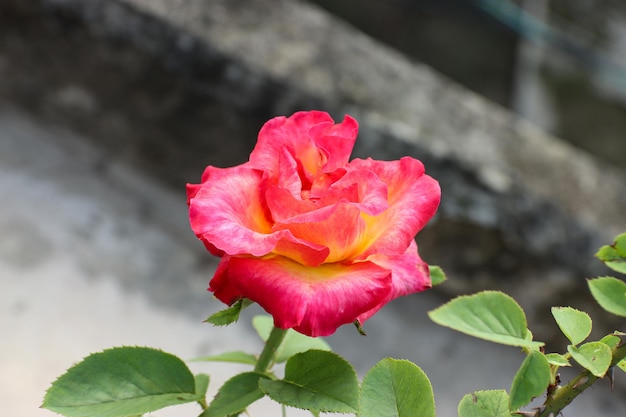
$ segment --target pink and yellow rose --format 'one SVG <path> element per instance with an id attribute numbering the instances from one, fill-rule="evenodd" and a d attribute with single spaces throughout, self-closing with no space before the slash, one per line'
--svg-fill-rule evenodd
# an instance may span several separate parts
<path id="1" fill-rule="evenodd" d="M 361 324 L 392 299 L 431 287 L 428 265 L 419 257 L 414 237 L 434 215 L 440 201 L 440 189 L 437 181 L 425 174 L 423 163 L 408 156 L 396 161 L 349 159 L 358 131 L 358 122 L 348 115 L 337 125 L 326 112 L 310 111 L 272 119 L 263 126 L 248 162 L 231 168 L 206 167 L 200 184 L 187 184 L 191 228 L 212 254 L 222 257 L 209 288 L 219 300 L 230 305 L 243 297 L 256 302 L 272 315 L 276 326 L 284 329 L 291 328 L 310 336 L 331 335 L 339 326 L 358 320 Z"/>

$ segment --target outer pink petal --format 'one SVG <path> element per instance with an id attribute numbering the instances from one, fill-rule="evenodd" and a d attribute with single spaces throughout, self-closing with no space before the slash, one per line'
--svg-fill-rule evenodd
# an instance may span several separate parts
<path id="1" fill-rule="evenodd" d="M 363 243 L 364 250 L 360 257 L 366 257 L 372 254 L 394 254 L 403 253 L 417 234 L 434 215 L 440 202 L 441 192 L 438 182 L 431 177 L 424 174 L 424 168 L 421 162 L 409 157 L 405 157 L 398 161 L 378 161 L 370 159 L 364 160 L 357 159 L 350 162 L 349 167 L 356 169 L 368 169 L 374 172 L 388 187 L 388 197 L 389 209 L 376 216 L 363 215 L 368 227 Z"/>
<path id="2" fill-rule="evenodd" d="M 386 299 L 373 309 L 359 316 L 358 320 L 362 323 L 373 315 L 388 302 L 398 297 L 427 290 L 432 287 L 428 265 L 420 258 L 415 241 L 412 241 L 409 247 L 405 253 L 401 255 L 371 255 L 368 260 L 384 268 L 392 271 L 392 290 Z"/>
<path id="3" fill-rule="evenodd" d="M 194 196 L 195 196 L 201 187 L 203 185 L 199 184 L 191 184 L 186 184 L 187 202 L 188 206 L 190 201 Z"/>
<path id="4" fill-rule="evenodd" d="M 215 168 L 211 166 L 207 166 L 203 172 L 201 179 L 201 184 L 186 184 L 187 199 L 187 203 L 189 206 L 190 201 L 197 193 L 202 186 L 202 182 L 203 183 L 209 178 L 211 170 Z"/>
<path id="5" fill-rule="evenodd" d="M 274 317 L 275 325 L 283 329 L 292 328 L 299 332 L 313 337 L 330 335 L 341 325 L 353 322 L 358 316 L 380 304 L 381 300 L 386 299 L 391 289 L 391 275 L 389 271 L 371 262 L 362 262 L 350 265 L 336 264 L 325 264 L 315 268 L 306 267 L 283 257 L 277 257 L 270 259 L 246 258 L 231 258 L 228 268 L 229 283 L 244 297 L 255 301 Z"/>
<path id="6" fill-rule="evenodd" d="M 241 293 L 234 287 L 232 285 L 229 279 L 228 268 L 231 258 L 229 255 L 225 255 L 221 260 L 216 269 L 214 276 L 210 282 L 209 291 L 213 292 L 216 297 L 221 301 L 229 305 L 242 298 Z"/>
<path id="7" fill-rule="evenodd" d="M 244 165 L 224 169 L 209 167 L 206 172 L 205 181 L 190 200 L 189 214 L 192 229 L 198 237 L 230 255 L 247 254 L 262 256 L 272 251 L 280 237 L 279 235 L 271 234 L 271 226 L 267 215 L 261 188 L 262 172 L 251 169 Z"/>
<path id="8" fill-rule="evenodd" d="M 316 265 L 324 261 L 330 251 L 325 246 L 312 242 L 308 242 L 294 235 L 288 230 L 273 231 L 270 217 L 265 202 L 265 182 L 262 178 L 263 173 L 244 165 L 224 169 L 209 167 L 205 181 L 190 200 L 190 220 L 192 229 L 212 253 L 220 256 L 225 253 L 231 255 L 243 255 L 264 256 L 276 250 L 279 254 L 287 247 L 294 260 L 310 265 Z"/>

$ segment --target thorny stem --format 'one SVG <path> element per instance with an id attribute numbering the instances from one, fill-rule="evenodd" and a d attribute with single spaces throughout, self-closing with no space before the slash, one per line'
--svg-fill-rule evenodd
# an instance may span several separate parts
<path id="1" fill-rule="evenodd" d="M 549 396 L 545 403 L 543 408 L 536 414 L 536 417 L 555 417 L 580 394 L 600 378 L 595 376 L 589 370 L 584 370 L 571 380 L 567 385 L 556 390 L 553 395 Z M 611 364 L 609 370 L 626 357 L 626 343 L 613 348 Z"/>

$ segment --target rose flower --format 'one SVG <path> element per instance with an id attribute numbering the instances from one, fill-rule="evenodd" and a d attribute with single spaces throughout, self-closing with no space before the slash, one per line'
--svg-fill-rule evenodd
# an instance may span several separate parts
<path id="1" fill-rule="evenodd" d="M 358 123 L 348 115 L 337 125 L 326 112 L 310 111 L 272 119 L 263 126 L 248 162 L 231 168 L 206 167 L 200 184 L 187 184 L 191 228 L 212 254 L 222 257 L 209 288 L 219 300 L 229 305 L 244 297 L 256 302 L 273 316 L 275 326 L 284 329 L 290 328 L 312 337 L 330 335 L 341 325 L 356 321 L 363 323 L 393 298 L 429 289 L 431 285 L 428 266 L 419 256 L 414 237 L 434 215 L 440 201 L 440 189 L 437 181 L 425 174 L 423 163 L 408 156 L 396 161 L 349 159 L 358 131 Z"/>

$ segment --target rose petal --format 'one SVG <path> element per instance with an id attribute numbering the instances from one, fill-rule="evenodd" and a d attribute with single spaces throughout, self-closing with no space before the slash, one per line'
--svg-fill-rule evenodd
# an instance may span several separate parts
<path id="1" fill-rule="evenodd" d="M 212 253 L 220 256 L 224 253 L 231 255 L 243 255 L 264 256 L 275 250 L 279 253 L 286 251 L 293 256 L 293 259 L 310 265 L 317 265 L 325 260 L 329 252 L 328 248 L 314 242 L 308 242 L 294 235 L 288 230 L 272 230 L 268 211 L 264 204 L 264 183 L 261 172 L 250 168 L 245 164 L 235 167 L 223 169 L 211 167 L 205 181 L 190 201 L 189 214 L 192 229 Z"/>
<path id="2" fill-rule="evenodd" d="M 328 258 L 321 261 L 334 262 L 349 259 L 363 251 L 364 231 L 365 224 L 360 213 L 378 214 L 387 208 L 387 187 L 373 172 L 366 170 L 358 170 L 349 172 L 329 187 L 326 192 L 320 192 L 321 197 L 318 201 L 297 199 L 288 191 L 271 185 L 267 187 L 266 196 L 271 215 L 276 223 L 271 231 L 289 230 L 295 237 L 314 244 L 326 247 L 330 250 Z M 297 260 L 297 254 L 291 252 L 299 247 L 284 248 L 279 253 Z M 314 266 L 310 261 L 305 264 Z"/>
<path id="3" fill-rule="evenodd" d="M 269 175 L 266 175 L 268 182 L 281 189 L 287 190 L 296 198 L 301 199 L 303 184 L 303 178 L 307 183 L 311 180 L 305 176 L 301 176 L 300 172 L 301 168 L 290 152 L 287 149 L 283 148 L 280 153 L 278 161 L 278 175 L 275 179 Z"/>
<path id="4" fill-rule="evenodd" d="M 369 170 L 355 170 L 354 169 L 346 172 L 342 177 L 337 179 L 325 190 L 316 188 L 314 183 L 310 196 L 319 198 L 319 204 L 323 206 L 345 199 L 354 203 L 361 211 L 370 215 L 375 215 L 379 214 L 388 208 L 387 185 L 379 179 L 375 173 Z"/>
<path id="5" fill-rule="evenodd" d="M 268 259 L 246 258 L 231 258 L 227 269 L 229 282 L 241 296 L 255 301 L 274 317 L 275 325 L 283 329 L 292 328 L 299 332 L 313 337 L 330 335 L 341 325 L 353 322 L 358 316 L 379 305 L 381 300 L 386 298 L 391 289 L 391 275 L 389 271 L 371 262 L 361 262 L 349 265 L 337 264 L 324 264 L 316 268 L 306 267 L 282 257 Z"/>
<path id="6" fill-rule="evenodd" d="M 313 211 L 307 212 L 291 218 L 287 222 L 276 223 L 271 230 L 275 231 L 288 230 L 294 236 L 304 241 L 329 248 L 328 257 L 322 261 L 328 263 L 336 262 L 352 258 L 356 249 L 360 244 L 365 227 L 365 223 L 361 216 L 359 208 L 345 201 L 331 206 L 324 207 Z M 294 259 L 295 254 L 281 253 Z M 317 265 L 307 264 L 311 266 Z"/>
<path id="7" fill-rule="evenodd" d="M 398 297 L 424 291 L 432 287 L 428 266 L 419 256 L 416 243 L 413 240 L 405 253 L 401 255 L 372 255 L 366 259 L 388 270 L 392 270 L 392 289 L 386 299 L 382 300 L 380 304 L 373 309 L 359 316 L 358 320 L 362 323 L 373 315 L 381 308 L 390 301 Z"/>
<path id="8" fill-rule="evenodd" d="M 267 171 L 273 177 L 278 176 L 278 156 L 282 154 L 284 147 L 293 155 L 295 159 L 319 157 L 313 153 L 317 151 L 309 134 L 310 129 L 319 124 L 328 125 L 334 123 L 329 115 L 323 112 L 297 112 L 288 118 L 283 116 L 275 117 L 264 124 L 259 133 L 257 143 L 250 156 L 249 160 L 253 167 Z"/>
<path id="9" fill-rule="evenodd" d="M 388 254 L 403 253 L 417 234 L 434 215 L 439 204 L 441 191 L 438 182 L 431 177 L 424 174 L 424 168 L 421 162 L 409 157 L 405 157 L 398 161 L 378 161 L 370 159 L 365 160 L 357 159 L 350 162 L 349 167 L 356 169 L 368 169 L 375 173 L 381 181 L 387 185 L 389 209 L 376 216 L 363 215 L 367 225 L 363 243 L 364 250 L 361 256 L 363 258 L 375 253 Z"/>
<path id="10" fill-rule="evenodd" d="M 253 167 L 266 171 L 273 177 L 279 176 L 278 159 L 284 147 L 293 155 L 295 159 L 301 162 L 304 169 L 313 175 L 324 168 L 327 173 L 346 164 L 355 141 L 358 128 L 357 122 L 349 116 L 345 117 L 342 123 L 336 125 L 328 113 L 317 111 L 309 112 L 298 112 L 289 117 L 277 117 L 267 122 L 260 130 L 257 143 L 250 156 L 250 162 Z"/>
<path id="11" fill-rule="evenodd" d="M 186 185 L 187 201 L 188 206 L 192 197 L 193 198 L 197 193 L 202 186 L 201 184 L 193 184 L 188 183 Z"/>
<path id="12" fill-rule="evenodd" d="M 315 144 L 325 156 L 326 162 L 322 167 L 322 172 L 330 172 L 343 167 L 348 163 L 358 132 L 358 124 L 356 120 L 346 114 L 342 122 L 325 128 L 323 131 L 315 129 L 311 131 L 315 138 Z"/>
<path id="13" fill-rule="evenodd" d="M 236 288 L 232 286 L 229 280 L 228 268 L 231 258 L 229 255 L 225 255 L 217 266 L 215 274 L 210 282 L 208 290 L 214 293 L 215 297 L 226 304 L 231 305 L 243 296 L 241 294 Z"/>
<path id="14" fill-rule="evenodd" d="M 190 200 L 189 214 L 192 229 L 198 237 L 230 255 L 247 254 L 262 256 L 272 251 L 280 237 L 279 235 L 271 234 L 271 225 L 264 206 L 261 185 L 262 172 L 248 168 L 244 165 L 224 169 L 208 167 L 205 181 Z"/>
<path id="15" fill-rule="evenodd" d="M 287 221 L 293 217 L 318 209 L 319 205 L 308 199 L 303 199 L 295 197 L 289 190 L 275 186 L 270 184 L 271 185 L 267 185 L 266 195 L 266 199 L 271 216 L 273 221 L 278 223 Z"/>
<path id="16" fill-rule="evenodd" d="M 207 166 L 203 172 L 201 179 L 201 184 L 189 184 L 191 183 L 186 184 L 187 200 L 188 206 L 191 198 L 193 198 L 202 186 L 202 183 L 206 182 L 210 175 L 211 170 L 215 168 L 211 166 Z"/>
<path id="17" fill-rule="evenodd" d="M 321 264 L 327 260 L 330 252 L 329 248 L 323 245 L 312 242 L 293 236 L 292 232 L 288 230 L 284 230 L 279 232 L 282 237 L 277 243 L 273 253 L 287 257 L 303 265 L 311 267 L 315 267 Z"/>

